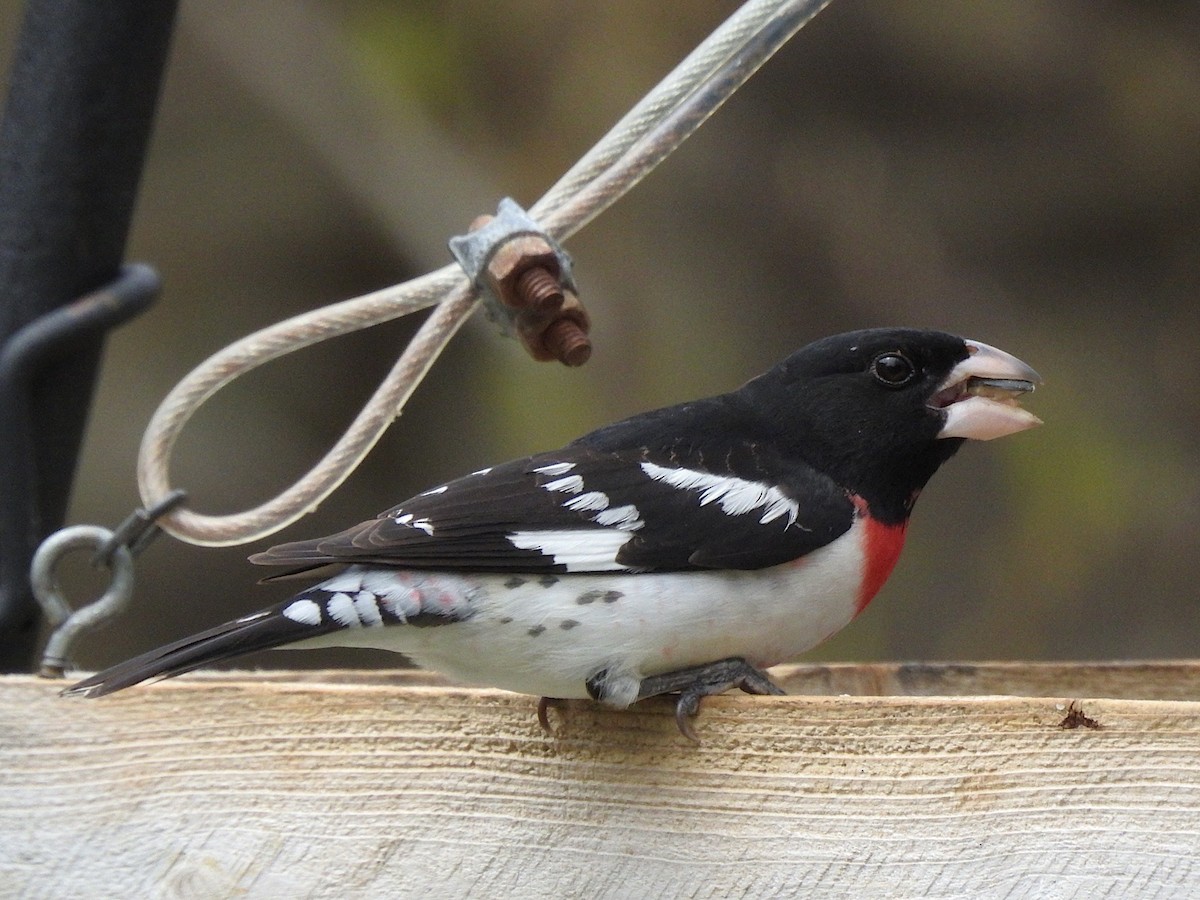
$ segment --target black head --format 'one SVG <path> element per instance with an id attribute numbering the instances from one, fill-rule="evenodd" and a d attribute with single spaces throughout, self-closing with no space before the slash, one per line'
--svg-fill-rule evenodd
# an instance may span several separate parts
<path id="1" fill-rule="evenodd" d="M 1036 418 L 1016 405 L 1016 397 L 1041 380 L 1034 371 L 1014 357 L 981 343 L 940 332 L 910 329 L 874 329 L 847 333 L 821 339 L 801 349 L 768 372 L 743 386 L 734 396 L 750 401 L 744 408 L 758 420 L 756 431 L 767 433 L 785 453 L 799 457 L 867 500 L 876 516 L 897 521 L 906 516 L 916 493 L 967 438 L 989 439 L 1039 424 Z"/>

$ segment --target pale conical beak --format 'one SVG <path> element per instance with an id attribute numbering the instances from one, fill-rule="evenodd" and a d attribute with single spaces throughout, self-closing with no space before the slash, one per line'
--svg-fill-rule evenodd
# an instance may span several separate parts
<path id="1" fill-rule="evenodd" d="M 938 438 L 955 437 L 982 440 L 989 440 L 1026 430 L 1042 423 L 1040 419 L 1020 406 L 1019 401 L 1024 394 L 1032 392 L 1043 380 L 1034 369 L 1012 355 L 981 342 L 967 340 L 969 356 L 955 367 L 931 398 L 929 406 L 944 412 L 946 419 Z"/>

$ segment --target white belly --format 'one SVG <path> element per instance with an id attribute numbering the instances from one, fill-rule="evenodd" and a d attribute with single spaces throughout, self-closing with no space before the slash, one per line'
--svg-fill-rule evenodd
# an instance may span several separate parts
<path id="1" fill-rule="evenodd" d="M 401 652 L 417 663 L 463 683 L 493 686 L 540 696 L 575 698 L 588 697 L 585 681 L 606 669 L 610 703 L 624 706 L 636 699 L 638 683 L 646 676 L 730 657 L 742 657 L 759 668 L 792 659 L 847 625 L 861 606 L 864 521 L 858 520 L 847 535 L 797 561 L 758 571 L 688 572 L 648 574 L 573 574 L 547 578 L 496 574 L 460 575 L 405 573 L 421 594 L 446 607 L 448 597 L 459 597 L 472 616 L 465 621 L 425 627 L 399 626 L 349 628 L 290 646 L 365 646 Z M 366 569 L 349 569 L 333 581 L 363 576 L 374 579 Z"/>

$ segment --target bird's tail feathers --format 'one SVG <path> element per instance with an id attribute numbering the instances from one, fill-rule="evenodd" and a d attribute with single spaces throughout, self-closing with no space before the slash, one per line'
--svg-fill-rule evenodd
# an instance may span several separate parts
<path id="1" fill-rule="evenodd" d="M 161 680 L 251 652 L 270 648 L 336 630 L 339 626 L 332 621 L 316 624 L 298 622 L 282 614 L 282 610 L 294 601 L 287 602 L 218 626 L 145 653 L 93 675 L 63 691 L 63 696 L 99 697 L 151 679 Z"/>

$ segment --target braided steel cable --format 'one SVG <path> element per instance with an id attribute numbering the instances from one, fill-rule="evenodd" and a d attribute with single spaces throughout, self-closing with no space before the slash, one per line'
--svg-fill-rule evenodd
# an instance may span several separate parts
<path id="1" fill-rule="evenodd" d="M 137 474 L 143 504 L 150 508 L 171 494 L 169 463 L 175 443 L 190 417 L 217 391 L 236 378 L 273 359 L 318 342 L 390 320 L 436 304 L 436 308 L 342 437 L 308 473 L 275 497 L 250 510 L 224 515 L 206 515 L 180 506 L 160 518 L 159 526 L 179 539 L 202 546 L 232 546 L 266 537 L 309 513 L 352 473 L 393 421 L 442 350 L 478 305 L 478 292 L 457 265 L 451 265 L 408 282 L 293 317 L 238 340 L 199 365 L 168 393 L 148 424 L 139 452 Z M 713 112 L 800 28 L 828 4 L 828 0 L 750 0 L 721 25 L 606 134 L 529 211 L 553 240 L 564 241 L 627 192 L 694 132 Z"/>

